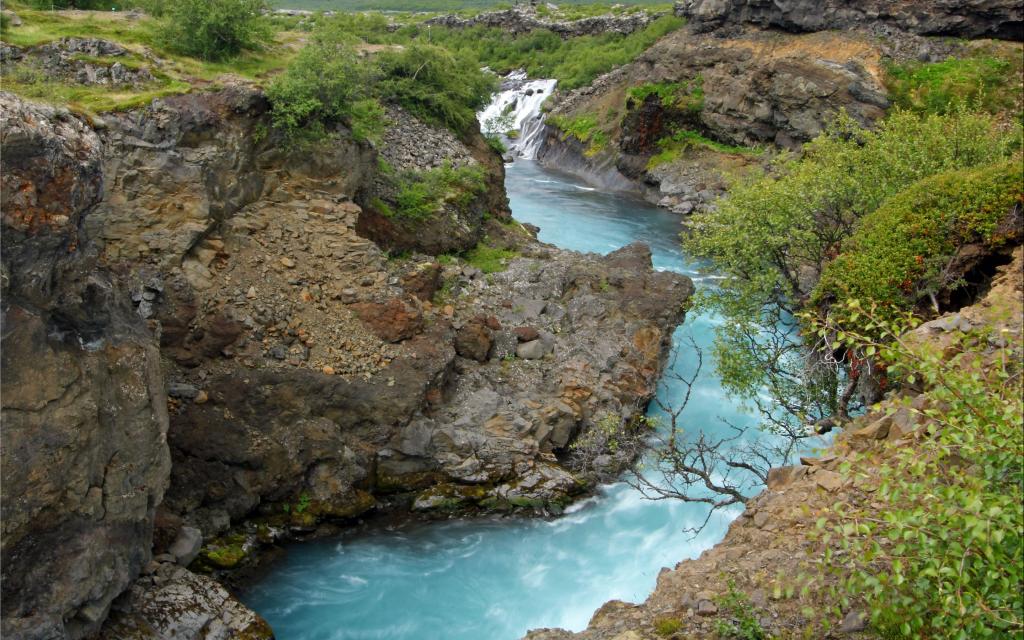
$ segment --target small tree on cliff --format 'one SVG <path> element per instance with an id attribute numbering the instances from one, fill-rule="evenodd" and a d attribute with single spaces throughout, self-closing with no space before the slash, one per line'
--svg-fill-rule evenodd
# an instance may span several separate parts
<path id="1" fill-rule="evenodd" d="M 169 49 L 205 60 L 215 61 L 231 58 L 246 50 L 257 50 L 271 43 L 273 35 L 271 27 L 264 14 L 270 9 L 266 0 L 176 0 L 163 6 L 165 16 L 160 38 Z"/>

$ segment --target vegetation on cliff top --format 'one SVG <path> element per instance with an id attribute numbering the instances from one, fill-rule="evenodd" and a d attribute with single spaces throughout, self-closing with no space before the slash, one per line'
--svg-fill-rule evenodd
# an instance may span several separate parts
<path id="1" fill-rule="evenodd" d="M 966 333 L 944 348 L 907 338 L 903 331 L 916 322 L 912 316 L 891 322 L 890 311 L 852 299 L 846 302 L 846 315 L 861 314 L 863 332 L 842 332 L 841 346 L 876 355 L 893 380 L 924 389 L 924 402 L 904 402 L 901 409 L 926 420 L 912 446 L 901 446 L 864 467 L 848 461 L 841 471 L 862 486 L 874 486 L 870 493 L 834 506 L 834 514 L 817 520 L 818 535 L 839 540 L 842 553 L 826 552 L 825 567 L 840 577 L 839 588 L 832 593 L 834 614 L 839 615 L 859 601 L 866 603 L 871 625 L 886 638 L 955 638 L 1018 637 L 1024 630 L 1024 595 L 1019 588 L 1024 575 L 1024 390 L 1022 383 L 1020 336 Z M 837 326 L 820 325 L 820 335 L 836 334 Z"/>

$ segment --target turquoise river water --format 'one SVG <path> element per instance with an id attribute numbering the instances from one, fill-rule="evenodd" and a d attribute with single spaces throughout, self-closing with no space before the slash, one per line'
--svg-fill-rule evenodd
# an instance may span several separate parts
<path id="1" fill-rule="evenodd" d="M 515 640 L 534 627 L 556 627 L 581 631 L 597 608 L 610 598 L 641 602 L 653 589 L 659 569 L 693 557 L 720 540 L 737 510 L 716 513 L 698 538 L 682 530 L 704 522 L 706 507 L 670 500 L 648 501 L 624 482 L 602 487 L 597 495 L 570 507 L 565 514 L 552 520 L 504 518 L 450 521 L 364 530 L 339 538 L 291 545 L 266 576 L 242 595 L 246 603 L 268 620 L 280 640 Z M 588 188 L 571 178 L 548 173 L 526 159 L 508 167 L 507 186 L 515 218 L 541 227 L 540 240 L 573 250 L 606 253 L 639 239 L 651 245 L 655 268 L 685 272 L 699 287 L 713 285 L 679 249 L 679 217 L 644 203 Z M 753 419 L 724 394 L 705 348 L 705 363 L 683 418 L 688 429 L 715 432 L 725 429 L 723 418 L 740 425 Z M 716 318 L 691 314 L 676 334 L 677 345 L 686 342 L 676 365 L 685 374 L 696 366 L 688 337 L 704 348 L 710 345 Z M 683 389 L 663 383 L 659 396 L 672 403 Z"/>

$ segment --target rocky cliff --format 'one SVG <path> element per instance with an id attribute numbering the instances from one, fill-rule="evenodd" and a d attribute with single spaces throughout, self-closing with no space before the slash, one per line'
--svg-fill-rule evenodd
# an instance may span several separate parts
<path id="1" fill-rule="evenodd" d="M 800 465 L 772 469 L 765 492 L 747 504 L 745 512 L 733 522 L 724 540 L 698 557 L 662 570 L 654 593 L 642 604 L 609 601 L 594 614 L 587 629 L 578 634 L 556 629 L 535 630 L 525 637 L 529 640 L 654 640 L 658 638 L 734 637 L 719 636 L 720 624 L 757 626 L 766 637 L 878 638 L 866 625 L 866 612 L 848 604 L 838 616 L 827 613 L 837 603 L 831 589 L 840 577 L 820 570 L 827 550 L 839 558 L 844 552 L 839 542 L 812 535 L 817 518 L 835 518 L 834 504 L 858 504 L 873 512 L 885 508 L 874 496 L 877 486 L 869 466 L 883 463 L 903 448 L 918 447 L 940 429 L 931 410 L 940 406 L 924 391 L 912 389 L 890 397 L 864 415 L 852 421 L 836 439 L 834 446 L 816 457 L 803 457 Z M 1001 267 L 987 294 L 978 303 L 919 326 L 908 337 L 909 341 L 934 345 L 937 351 L 961 363 L 984 362 L 982 370 L 997 370 L 993 345 L 1013 345 L 1019 362 L 1024 314 L 1024 249 L 1016 247 L 1012 264 Z M 975 349 L 961 351 L 965 335 L 990 335 L 992 343 L 982 339 Z M 851 466 L 861 473 L 843 473 L 843 466 Z M 807 577 L 815 577 L 804 591 Z"/>
<path id="2" fill-rule="evenodd" d="M 3 175 L 2 374 L 3 636 L 14 638 L 84 637 L 98 630 L 113 600 L 149 561 L 154 512 L 168 486 L 167 401 L 156 343 L 133 308 L 121 276 L 99 265 L 97 239 L 81 231 L 101 200 L 104 185 L 102 140 L 90 127 L 66 111 L 25 103 L 8 94 L 0 94 L 0 127 L 4 157 Z"/>
<path id="3" fill-rule="evenodd" d="M 3 318 L 4 634 L 13 638 L 85 637 L 94 633 L 113 610 L 103 637 L 270 637 L 270 629 L 207 575 L 254 562 L 262 545 L 324 531 L 372 511 L 391 509 L 429 512 L 557 510 L 595 478 L 629 461 L 606 455 L 601 469 L 573 465 L 569 444 L 603 418 L 632 422 L 649 399 L 692 286 L 683 276 L 653 272 L 647 248 L 632 246 L 607 257 L 583 256 L 547 247 L 509 218 L 501 162 L 477 133 L 460 139 L 392 108 L 390 132 L 376 149 L 339 130 L 334 144 L 315 153 L 289 152 L 267 129 L 267 102 L 258 90 L 235 84 L 223 90 L 161 99 L 142 109 L 87 118 L 3 95 Z M 396 197 L 392 171 L 414 174 L 443 166 L 478 168 L 482 185 L 457 198 L 447 193 L 428 220 L 404 219 L 380 204 Z M 466 259 L 434 254 L 471 250 Z"/>
<path id="4" fill-rule="evenodd" d="M 644 28 L 666 13 L 650 12 L 639 12 L 620 15 L 610 14 L 583 18 L 575 20 L 562 20 L 547 18 L 538 14 L 534 6 L 517 6 L 507 10 L 479 13 L 467 18 L 454 15 L 446 15 L 428 19 L 423 24 L 441 26 L 459 29 L 476 26 L 499 28 L 515 36 L 537 30 L 546 30 L 554 32 L 564 38 L 611 33 L 629 34 Z"/>
<path id="5" fill-rule="evenodd" d="M 995 38 L 1024 41 L 1024 8 L 1015 0 L 900 0 L 828 0 L 824 2 L 761 0 L 685 0 L 675 4 L 675 13 L 688 19 L 697 31 L 710 31 L 726 26 L 749 24 L 795 32 L 812 32 L 828 30 L 846 30 L 864 27 L 888 27 L 921 35 L 966 38 Z"/>
<path id="6" fill-rule="evenodd" d="M 689 27 L 667 35 L 633 62 L 599 77 L 589 86 L 559 94 L 550 106 L 547 135 L 537 157 L 542 164 L 569 171 L 603 188 L 635 192 L 660 205 L 684 214 L 708 205 L 724 192 L 726 175 L 738 175 L 761 164 L 779 149 L 794 150 L 823 131 L 841 110 L 869 127 L 891 107 L 888 86 L 890 65 L 914 65 L 976 55 L 976 51 L 1003 51 L 1009 60 L 1021 53 L 1012 43 L 970 42 L 927 36 L 952 33 L 964 38 L 994 37 L 1020 40 L 1021 10 L 1019 4 L 1003 2 L 951 3 L 814 3 L 813 7 L 791 2 L 705 2 L 677 3 L 676 12 L 689 18 Z"/>

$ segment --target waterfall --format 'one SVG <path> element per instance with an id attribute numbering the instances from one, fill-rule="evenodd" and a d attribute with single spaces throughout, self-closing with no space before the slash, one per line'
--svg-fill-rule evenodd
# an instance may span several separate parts
<path id="1" fill-rule="evenodd" d="M 510 157 L 533 158 L 542 140 L 544 127 L 541 106 L 545 99 L 552 94 L 557 81 L 552 79 L 528 80 L 526 71 L 520 70 L 511 73 L 504 78 L 499 92 L 495 94 L 490 104 L 477 115 L 485 135 L 499 135 L 508 149 Z"/>

